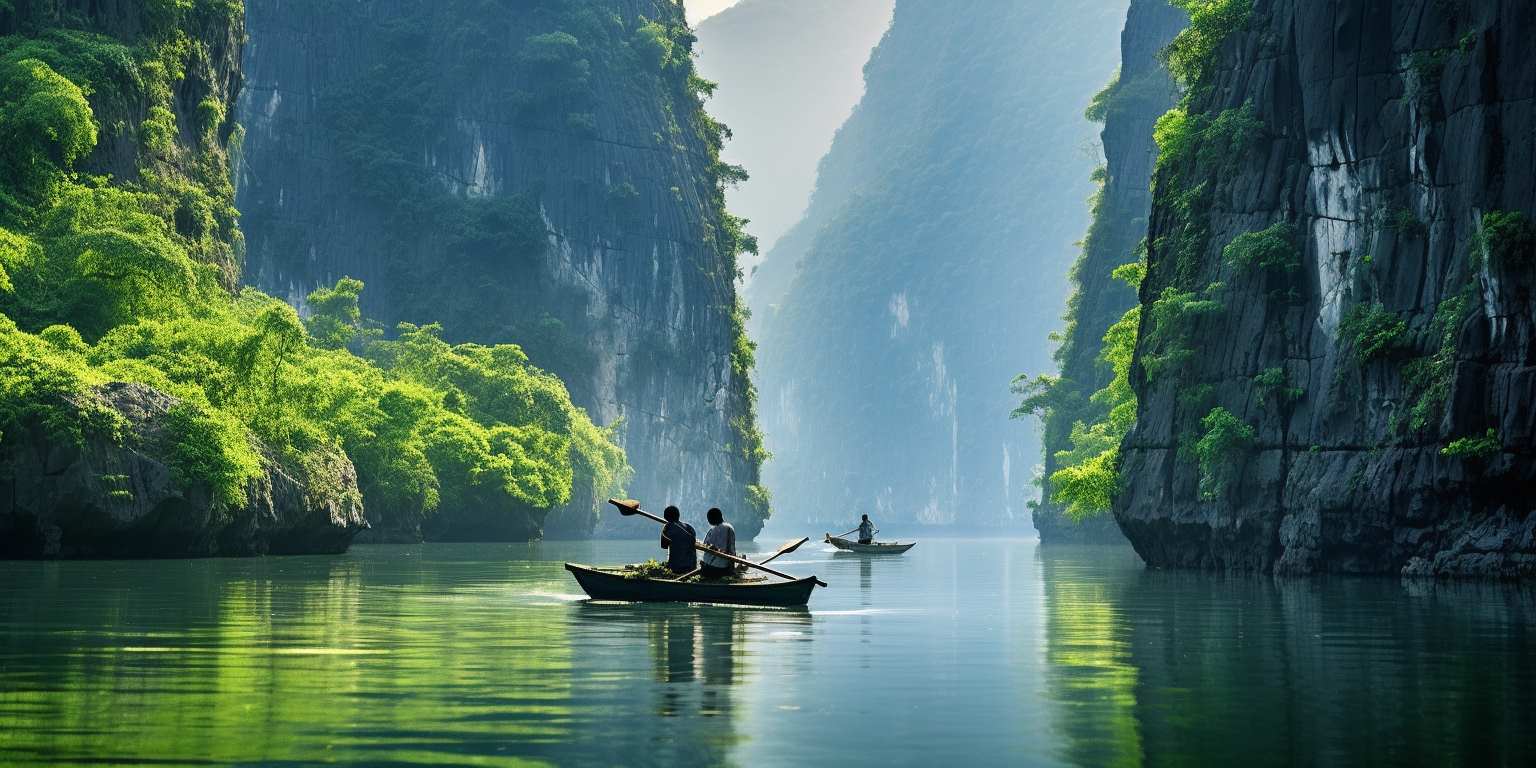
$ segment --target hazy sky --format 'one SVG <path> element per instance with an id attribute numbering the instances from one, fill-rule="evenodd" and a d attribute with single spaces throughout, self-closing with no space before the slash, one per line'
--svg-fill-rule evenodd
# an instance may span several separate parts
<path id="1" fill-rule="evenodd" d="M 685 10 L 690 23 L 695 25 L 704 19 L 717 13 L 735 4 L 739 0 L 685 0 Z"/>

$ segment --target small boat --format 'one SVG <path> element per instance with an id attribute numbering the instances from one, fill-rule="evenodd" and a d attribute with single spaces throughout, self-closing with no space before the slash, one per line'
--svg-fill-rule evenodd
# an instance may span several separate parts
<path id="1" fill-rule="evenodd" d="M 826 542 L 841 550 L 863 554 L 901 554 L 915 546 L 915 542 L 908 543 L 888 542 L 875 542 L 867 544 L 862 544 L 855 541 L 826 534 Z"/>
<path id="2" fill-rule="evenodd" d="M 787 581 L 769 581 L 765 579 L 742 581 L 680 581 L 646 578 L 630 578 L 622 568 L 599 568 L 567 562 L 565 567 L 589 596 L 594 600 L 618 601 L 713 603 L 759 606 L 785 607 L 806 605 L 817 583 L 815 576 Z"/>

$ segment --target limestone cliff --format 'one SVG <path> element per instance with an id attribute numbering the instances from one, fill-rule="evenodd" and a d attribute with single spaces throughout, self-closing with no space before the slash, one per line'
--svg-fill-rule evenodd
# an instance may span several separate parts
<path id="1" fill-rule="evenodd" d="M 1043 495 L 1032 516 L 1042 542 L 1125 542 L 1111 514 L 1100 513 L 1079 521 L 1065 515 L 1063 503 L 1053 499 L 1049 479 L 1061 466 L 1057 453 L 1071 450 L 1070 432 L 1076 422 L 1091 423 L 1105 415 L 1105 404 L 1092 402 L 1092 395 L 1110 383 L 1111 370 L 1100 358 L 1101 342 L 1109 328 L 1137 303 L 1134 289 L 1110 275 L 1115 268 L 1135 260 L 1138 246 L 1145 234 L 1151 201 L 1150 182 L 1156 150 L 1152 135 L 1155 122 L 1176 102 L 1176 88 L 1159 59 L 1160 52 L 1183 27 L 1188 18 L 1165 0 L 1132 0 L 1121 37 L 1121 70 L 1090 106 L 1090 117 L 1104 123 L 1101 138 L 1104 154 L 1100 191 L 1092 200 L 1092 220 L 1071 276 L 1074 286 L 1056 359 L 1060 367 L 1043 427 Z"/>
<path id="2" fill-rule="evenodd" d="M 294 302 L 345 275 L 364 280 L 363 313 L 384 323 L 441 321 L 452 341 L 514 342 L 567 383 L 573 399 L 602 424 L 621 423 L 620 441 L 636 474 L 627 492 L 653 506 L 676 502 L 698 519 L 709 505 L 723 507 L 745 537 L 756 534 L 767 514 L 749 375 L 752 354 L 735 294 L 736 254 L 750 243 L 723 207 L 722 187 L 742 174 L 718 158 L 724 131 L 701 109 L 711 87 L 692 73 L 693 38 L 673 0 L 603 0 L 589 3 L 374 0 L 353 3 L 251 0 L 248 10 L 247 82 L 238 113 L 247 130 L 237 181 L 249 248 L 247 281 Z M 588 504 L 549 517 L 549 535 L 589 533 L 594 512 Z M 651 532 L 604 514 L 600 532 Z"/>
<path id="3" fill-rule="evenodd" d="M 1231 568 L 1294 573 L 1323 571 L 1504 576 L 1536 573 L 1536 416 L 1536 228 L 1536 63 L 1526 50 L 1536 25 L 1536 5 L 1519 1 L 1222 0 L 1207 17 L 1206 34 L 1177 56 L 1193 86 L 1187 107 L 1159 125 L 1160 150 L 1133 382 L 1140 401 L 1135 427 L 1124 444 L 1116 519 L 1142 556 L 1152 565 Z"/>

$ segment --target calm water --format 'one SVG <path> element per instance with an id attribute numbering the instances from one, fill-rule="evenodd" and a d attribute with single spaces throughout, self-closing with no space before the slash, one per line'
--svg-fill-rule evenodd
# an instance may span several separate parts
<path id="1" fill-rule="evenodd" d="M 560 561 L 619 562 L 651 556 L 648 542 L 360 547 L 339 557 L 140 562 L 0 563 L 0 764 L 101 764 L 640 765 L 971 764 L 1162 765 L 1531 764 L 1536 757 L 1536 649 L 1532 592 L 1511 587 L 1404 584 L 1391 579 L 1296 582 L 1145 571 L 1129 549 L 1040 548 L 1029 541 L 929 540 L 901 558 L 869 560 L 808 547 L 781 560 L 789 571 L 816 573 L 832 584 L 804 611 L 587 603 Z"/>

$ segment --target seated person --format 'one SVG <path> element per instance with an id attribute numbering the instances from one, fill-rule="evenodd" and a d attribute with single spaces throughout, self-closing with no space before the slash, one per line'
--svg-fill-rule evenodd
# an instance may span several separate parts
<path id="1" fill-rule="evenodd" d="M 704 544 L 727 554 L 736 555 L 735 540 L 735 532 L 732 525 L 724 521 L 723 514 L 719 508 L 711 508 L 706 515 L 712 527 L 706 533 Z M 735 571 L 735 565 L 732 561 L 706 551 L 702 556 L 700 568 L 701 575 L 706 578 L 718 578 L 733 575 Z"/>
<path id="2" fill-rule="evenodd" d="M 675 506 L 668 506 L 664 511 L 665 525 L 662 531 L 660 542 L 661 547 L 668 550 L 668 567 L 673 573 L 686 574 L 695 570 L 697 566 L 695 545 L 697 538 L 695 529 L 690 525 L 680 521 L 680 510 Z"/>

